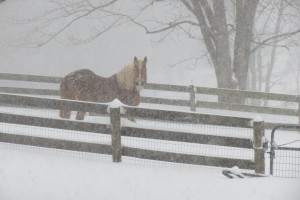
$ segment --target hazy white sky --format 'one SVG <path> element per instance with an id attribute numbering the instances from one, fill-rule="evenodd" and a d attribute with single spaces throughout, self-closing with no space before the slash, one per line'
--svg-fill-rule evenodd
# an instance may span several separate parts
<path id="1" fill-rule="evenodd" d="M 72 31 L 67 31 L 56 39 L 41 47 L 35 48 L 24 48 L 20 46 L 14 47 L 6 44 L 15 44 L 16 42 L 25 42 L 18 40 L 23 36 L 29 33 L 27 31 L 31 24 L 24 24 L 16 23 L 16 19 L 23 19 L 30 18 L 40 13 L 49 8 L 53 4 L 47 4 L 47 0 L 10 0 L 0 5 L 0 68 L 1 72 L 19 73 L 56 76 L 63 76 L 74 70 L 84 68 L 88 68 L 103 76 L 110 76 L 124 66 L 132 61 L 134 56 L 141 58 L 148 56 L 148 71 L 149 82 L 189 85 L 192 82 L 198 86 L 216 87 L 216 82 L 213 68 L 205 61 L 197 63 L 196 67 L 186 62 L 179 64 L 174 67 L 169 66 L 192 56 L 198 56 L 203 52 L 201 43 L 198 41 L 178 36 L 174 34 L 159 45 L 152 42 L 160 37 L 159 35 L 147 35 L 144 30 L 134 25 L 125 24 L 110 31 L 104 34 L 90 43 L 83 45 L 71 45 L 66 38 L 72 35 L 85 35 L 87 26 L 78 25 L 73 27 Z M 297 51 L 284 49 L 277 51 L 277 66 L 274 73 L 275 76 L 287 75 L 282 80 L 282 84 L 277 87 L 274 91 L 280 91 L 287 92 L 294 90 L 296 83 L 295 71 L 300 62 L 295 59 L 297 56 Z M 161 7 L 148 13 L 149 17 L 160 18 Z M 264 57 L 270 57 L 266 53 Z"/>
<path id="2" fill-rule="evenodd" d="M 127 24 L 116 28 L 104 34 L 100 37 L 90 43 L 83 45 L 70 45 L 67 40 L 60 37 L 41 47 L 33 48 L 9 47 L 7 43 L 15 43 L 16 38 L 25 34 L 29 24 L 21 24 L 11 23 L 15 18 L 20 19 L 27 18 L 39 12 L 43 9 L 48 8 L 39 0 L 28 0 L 24 1 L 16 0 L 12 0 L 0 6 L 0 20 L 1 31 L 0 56 L 1 72 L 7 72 L 46 75 L 63 76 L 74 70 L 82 68 L 88 68 L 94 70 L 98 75 L 109 76 L 128 63 L 132 62 L 134 56 L 142 58 L 147 55 L 148 59 L 149 81 L 176 84 L 190 84 L 191 81 L 200 85 L 206 85 L 215 86 L 213 69 L 206 64 L 206 66 L 200 66 L 193 70 L 190 69 L 191 65 L 187 63 L 180 64 L 174 67 L 169 66 L 189 57 L 194 56 L 199 49 L 198 43 L 193 40 L 175 37 L 165 40 L 161 45 L 151 42 L 159 37 L 145 34 L 144 30 L 136 26 Z M 83 30 L 78 27 L 74 27 L 75 34 L 80 34 Z M 200 78 L 202 73 L 204 77 L 211 76 L 209 82 Z M 71 32 L 67 32 L 64 36 L 68 36 Z"/>

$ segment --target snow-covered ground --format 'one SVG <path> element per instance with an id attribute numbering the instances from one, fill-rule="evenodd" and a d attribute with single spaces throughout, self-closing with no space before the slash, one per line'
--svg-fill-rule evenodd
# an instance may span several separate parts
<path id="1" fill-rule="evenodd" d="M 300 195 L 300 178 L 285 178 L 273 177 L 230 180 L 221 174 L 221 168 L 208 168 L 142 160 L 123 157 L 123 163 L 112 163 L 110 156 L 74 152 L 0 143 L 0 200 L 13 200 L 22 198 L 26 200 L 45 199 L 118 199 L 212 199 L 276 199 L 298 199 Z M 253 150 L 216 146 L 133 138 L 127 137 L 122 139 L 122 145 L 142 148 L 201 155 L 238 158 L 243 159 L 253 159 Z M 188 132 L 248 138 L 252 136 L 252 130 L 239 128 L 181 124 L 177 123 L 137 120 L 137 125 L 122 118 L 122 126 L 134 126 L 167 130 L 180 130 Z M 110 143 L 110 137 L 107 135 L 43 128 L 0 123 L 1 132 L 56 138 L 97 143 Z M 43 117 L 58 118 L 58 112 L 50 110 L 1 107 L 1 112 L 38 116 Z M 300 138 L 298 133 L 280 131 L 277 136 L 278 145 Z M 86 121 L 108 123 L 108 118 L 87 116 Z M 289 146 L 299 147 L 299 142 Z M 271 138 L 268 130 L 267 137 Z M 286 161 L 283 156 L 282 161 Z"/>
<path id="2" fill-rule="evenodd" d="M 0 143 L 0 200 L 16 200 L 21 198 L 25 200 L 46 199 L 118 199 L 122 198 L 127 199 L 219 199 L 231 200 L 236 199 L 292 199 L 298 199 L 300 195 L 300 178 L 285 178 L 273 177 L 230 180 L 221 174 L 221 168 L 208 168 L 142 160 L 123 157 L 123 163 L 112 163 L 110 156 L 81 153 Z M 134 147 L 190 154 L 247 159 L 253 159 L 253 150 L 207 145 L 124 137 L 121 141 L 123 145 Z M 122 126 L 134 126 L 154 129 L 171 130 L 196 133 L 247 138 L 252 138 L 252 129 L 211 126 L 201 124 L 197 125 L 143 120 L 137 120 L 136 124 L 122 118 Z M 97 143 L 110 143 L 111 139 L 108 135 L 69 131 L 0 123 L 1 132 L 64 139 Z M 53 110 L 0 107 L 1 112 L 43 117 L 58 118 L 58 111 Z M 300 138 L 299 132 L 279 131 L 276 137 L 276 141 L 280 145 Z M 292 170 L 299 170 L 299 155 L 294 155 L 297 164 L 293 163 L 286 165 L 285 155 L 275 162 L 282 161 L 286 166 L 281 168 L 289 171 L 291 166 L 297 168 Z M 86 120 L 91 122 L 108 124 L 108 117 L 87 116 Z M 288 145 L 294 147 L 300 147 L 300 142 Z M 270 141 L 270 130 L 265 133 Z M 268 172 L 269 161 L 267 158 L 267 174 Z M 277 170 L 274 175 L 278 175 Z"/>
<path id="3" fill-rule="evenodd" d="M 84 199 L 95 200 L 103 199 L 108 200 L 122 199 L 139 200 L 170 199 L 174 200 L 193 199 L 197 199 L 252 200 L 256 199 L 271 200 L 298 200 L 300 195 L 300 179 L 274 178 L 276 177 L 237 179 L 229 179 L 222 175 L 220 169 L 211 169 L 195 167 L 150 165 L 146 164 L 125 162 L 121 163 L 112 163 L 107 157 L 103 158 L 87 155 L 83 156 L 79 154 L 58 152 L 50 153 L 45 149 L 18 147 L 0 143 L 0 200 L 54 200 L 80 200 Z"/>

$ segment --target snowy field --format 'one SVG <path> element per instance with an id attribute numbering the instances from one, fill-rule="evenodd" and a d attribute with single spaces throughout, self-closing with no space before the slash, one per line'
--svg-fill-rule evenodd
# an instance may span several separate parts
<path id="1" fill-rule="evenodd" d="M 297 200 L 300 195 L 300 178 L 286 178 L 272 177 L 239 179 L 231 180 L 221 174 L 222 169 L 163 163 L 123 157 L 123 163 L 112 163 L 111 156 L 47 149 L 0 143 L 0 200 L 13 200 L 22 199 L 26 200 L 45 199 L 73 199 L 167 199 L 224 199 L 228 200 L 237 199 L 279 199 Z M 205 145 L 130 138 L 122 138 L 122 144 L 127 146 L 192 154 L 249 159 L 253 159 L 253 150 L 237 150 L 237 148 L 223 147 L 212 147 L 212 145 Z M 251 138 L 253 130 L 239 128 L 181 124 L 177 123 L 168 123 L 153 121 L 139 120 L 134 124 L 122 118 L 122 126 L 134 126 L 161 129 L 176 130 L 198 133 L 246 138 Z M 16 125 L 0 124 L 1 132 L 56 138 L 97 143 L 110 143 L 110 137 L 106 135 L 54 129 Z M 6 107 L 1 107 L 2 112 L 54 118 L 58 118 L 58 112 L 38 109 L 18 109 Z M 280 131 L 277 137 L 279 144 L 285 143 L 299 138 L 299 133 Z M 108 119 L 104 117 L 87 117 L 87 121 L 108 123 Z M 299 142 L 289 145 L 293 147 L 300 147 Z M 270 138 L 269 131 L 266 136 Z"/>
<path id="2" fill-rule="evenodd" d="M 139 163 L 113 163 L 107 159 L 98 159 L 92 156 L 69 153 L 56 152 L 52 153 L 45 149 L 35 149 L 24 147 L 16 147 L 12 145 L 0 144 L 0 200 L 54 200 L 80 200 L 84 199 L 95 200 L 103 199 L 108 200 L 122 199 L 139 200 L 170 199 L 174 200 L 193 199 L 197 199 L 252 200 L 256 199 L 273 200 L 298 200 L 300 195 L 300 179 L 267 177 L 263 178 L 229 179 L 222 175 L 220 169 L 197 168 L 181 166 L 172 166 L 150 165 Z"/>

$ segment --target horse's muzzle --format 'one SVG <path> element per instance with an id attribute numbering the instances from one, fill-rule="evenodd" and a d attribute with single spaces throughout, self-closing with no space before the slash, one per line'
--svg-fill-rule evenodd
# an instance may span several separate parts
<path id="1" fill-rule="evenodd" d="M 145 82 L 141 81 L 137 81 L 136 84 L 136 86 L 139 91 L 143 89 L 145 84 Z"/>
<path id="2" fill-rule="evenodd" d="M 145 82 L 141 81 L 137 81 L 136 84 L 136 86 L 142 86 L 142 88 L 145 84 Z"/>

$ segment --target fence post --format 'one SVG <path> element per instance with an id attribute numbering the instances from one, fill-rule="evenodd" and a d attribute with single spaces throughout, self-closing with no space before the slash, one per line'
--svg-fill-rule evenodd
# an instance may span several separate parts
<path id="1" fill-rule="evenodd" d="M 195 94 L 195 87 L 194 85 L 190 85 L 189 87 L 188 85 L 188 89 L 190 94 L 190 111 L 196 111 L 196 103 L 195 99 L 196 101 Z"/>
<path id="2" fill-rule="evenodd" d="M 300 95 L 298 95 L 298 113 L 299 123 L 300 125 Z"/>
<path id="3" fill-rule="evenodd" d="M 254 155 L 255 169 L 255 173 L 264 174 L 265 174 L 265 166 L 264 151 L 263 146 L 264 128 L 264 121 L 260 120 L 254 120 L 253 123 L 253 133 L 254 141 L 253 139 Z"/>
<path id="4" fill-rule="evenodd" d="M 121 135 L 120 116 L 120 107 L 116 107 L 118 108 L 110 108 L 110 114 L 111 132 L 112 148 L 112 152 L 113 162 L 121 162 L 121 155 L 122 151 L 121 144 Z"/>

